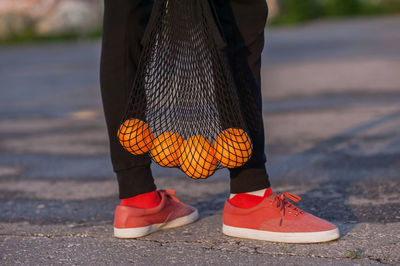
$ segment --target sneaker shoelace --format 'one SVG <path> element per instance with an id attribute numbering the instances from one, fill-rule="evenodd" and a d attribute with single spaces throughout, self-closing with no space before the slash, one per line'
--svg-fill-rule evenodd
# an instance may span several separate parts
<path id="1" fill-rule="evenodd" d="M 177 202 L 181 202 L 178 198 L 174 196 L 176 193 L 176 191 L 174 190 L 170 190 L 167 189 L 163 190 L 158 190 L 163 193 L 168 197 Z"/>
<path id="2" fill-rule="evenodd" d="M 281 215 L 280 224 L 281 227 L 283 222 L 283 218 L 286 214 L 286 210 L 289 214 L 290 213 L 294 212 L 294 215 L 297 216 L 300 214 L 304 213 L 303 211 L 291 203 L 288 199 L 289 199 L 295 202 L 299 202 L 301 199 L 301 197 L 297 195 L 287 192 L 283 192 L 285 193 L 278 194 L 274 197 L 273 202 L 275 202 L 277 207 L 280 208 Z"/>

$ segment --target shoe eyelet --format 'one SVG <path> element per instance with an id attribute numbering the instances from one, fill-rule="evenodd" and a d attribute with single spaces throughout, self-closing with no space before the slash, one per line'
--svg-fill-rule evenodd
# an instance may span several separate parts
<path id="1" fill-rule="evenodd" d="M 274 202 L 270 201 L 268 202 L 271 204 Z"/>

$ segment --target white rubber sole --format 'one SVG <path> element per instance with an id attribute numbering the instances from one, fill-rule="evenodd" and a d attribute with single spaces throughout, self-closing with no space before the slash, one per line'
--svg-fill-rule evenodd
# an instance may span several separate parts
<path id="1" fill-rule="evenodd" d="M 234 237 L 252 239 L 268 241 L 274 242 L 293 243 L 314 243 L 325 242 L 333 240 L 338 239 L 340 235 L 337 228 L 331 230 L 325 231 L 315 232 L 293 233 L 287 233 L 275 232 L 259 230 L 243 228 L 234 227 L 223 224 L 222 232 L 226 235 Z"/>
<path id="2" fill-rule="evenodd" d="M 140 237 L 145 236 L 156 231 L 166 229 L 173 228 L 189 224 L 195 221 L 199 218 L 199 214 L 197 210 L 186 216 L 180 217 L 166 223 L 155 224 L 143 227 L 133 228 L 122 228 L 124 229 L 114 227 L 114 236 L 118 238 L 136 238 Z"/>

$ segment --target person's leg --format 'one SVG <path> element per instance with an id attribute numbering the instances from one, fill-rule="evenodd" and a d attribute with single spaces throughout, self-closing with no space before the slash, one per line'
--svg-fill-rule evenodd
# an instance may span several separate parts
<path id="1" fill-rule="evenodd" d="M 264 132 L 262 112 L 261 81 L 260 75 L 261 61 L 261 55 L 264 45 L 264 32 L 268 11 L 267 5 L 265 0 L 214 0 L 213 2 L 217 16 L 227 43 L 227 55 L 235 83 L 238 89 L 240 101 L 244 116 L 253 145 L 252 157 L 244 166 L 230 169 L 231 185 L 231 193 L 242 193 L 264 189 L 270 186 L 267 172 L 265 167 L 266 159 L 264 148 Z"/>
<path id="2" fill-rule="evenodd" d="M 150 168 L 150 159 L 148 155 L 133 156 L 121 146 L 116 135 L 121 122 L 135 73 L 141 50 L 140 41 L 143 35 L 152 7 L 152 0 L 105 0 L 102 49 L 100 72 L 101 96 L 102 94 L 103 107 L 108 131 L 112 165 L 117 175 L 119 187 L 119 197 L 122 199 L 132 197 L 136 195 L 152 191 L 156 189 Z"/>
<path id="3" fill-rule="evenodd" d="M 268 177 L 264 165 L 266 161 L 264 150 L 264 132 L 262 118 L 262 105 L 260 77 L 261 55 L 264 44 L 264 30 L 268 9 L 265 0 L 232 0 L 216 1 L 221 6 L 219 16 L 228 44 L 228 54 L 244 112 L 245 117 L 253 143 L 254 149 L 252 158 L 242 167 L 231 170 L 231 193 L 240 193 L 226 201 L 223 213 L 223 233 L 230 236 L 279 242 L 302 243 L 309 243 L 329 241 L 339 238 L 339 232 L 336 226 L 312 215 L 298 208 L 288 200 L 299 201 L 300 197 L 286 192 L 281 194 L 273 193 L 269 187 Z M 265 195 L 254 195 L 257 190 Z"/>
<path id="4" fill-rule="evenodd" d="M 191 223 L 198 219 L 198 211 L 194 208 L 179 201 L 173 196 L 174 192 L 162 190 L 155 191 L 156 187 L 150 169 L 150 159 L 149 155 L 134 156 L 122 148 L 117 138 L 117 131 L 120 125 L 134 77 L 142 48 L 140 42 L 148 22 L 153 4 L 153 0 L 105 0 L 102 52 L 101 61 L 101 90 L 104 110 L 109 136 L 111 156 L 113 168 L 117 175 L 119 187 L 119 196 L 122 202 L 115 208 L 114 221 L 114 236 L 120 238 L 134 238 L 146 235 L 158 230 L 176 227 Z"/>

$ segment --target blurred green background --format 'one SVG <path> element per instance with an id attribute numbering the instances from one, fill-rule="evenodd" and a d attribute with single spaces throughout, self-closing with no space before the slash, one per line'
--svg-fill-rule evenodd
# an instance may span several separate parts
<path id="1" fill-rule="evenodd" d="M 278 9 L 275 16 L 270 20 L 271 25 L 284 24 L 295 24 L 319 18 L 330 17 L 341 17 L 363 15 L 376 15 L 400 13 L 400 0 L 279 0 L 281 1 L 267 0 L 271 7 Z"/>
<path id="2" fill-rule="evenodd" d="M 12 44 L 36 41 L 65 40 L 69 40 L 99 38 L 102 34 L 101 30 L 103 6 L 103 0 L 1 0 L 0 5 L 0 44 Z M 310 20 L 334 17 L 343 17 L 365 15 L 378 15 L 400 13 L 400 0 L 267 0 L 270 9 L 268 22 L 270 26 L 285 25 L 291 25 L 305 22 Z"/>

